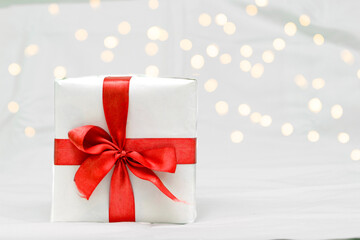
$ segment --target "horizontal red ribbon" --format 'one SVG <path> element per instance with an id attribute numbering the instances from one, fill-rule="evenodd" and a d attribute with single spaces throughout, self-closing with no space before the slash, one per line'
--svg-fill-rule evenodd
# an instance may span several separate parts
<path id="1" fill-rule="evenodd" d="M 125 151 L 130 150 L 134 151 L 139 152 L 156 148 L 171 147 L 175 149 L 177 164 L 196 164 L 196 138 L 143 138 L 139 139 L 135 138 L 126 138 L 124 149 Z M 54 164 L 57 165 L 81 165 L 85 159 L 89 157 L 90 155 L 83 152 L 78 149 L 75 145 L 71 143 L 69 139 L 55 139 Z"/>

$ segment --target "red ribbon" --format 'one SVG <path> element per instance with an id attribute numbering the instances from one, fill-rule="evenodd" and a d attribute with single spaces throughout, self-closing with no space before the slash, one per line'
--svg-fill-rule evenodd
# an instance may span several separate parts
<path id="1" fill-rule="evenodd" d="M 165 172 L 174 173 L 177 165 L 177 159 L 176 154 L 179 150 L 171 146 L 167 146 L 163 144 L 159 147 L 151 142 L 152 148 L 140 151 L 134 151 L 140 147 L 134 147 L 131 151 L 131 145 L 126 144 L 126 126 L 128 110 L 129 96 L 129 85 L 131 77 L 105 77 L 103 84 L 103 107 L 106 120 L 110 135 L 106 131 L 99 127 L 91 125 L 82 126 L 71 130 L 68 134 L 71 143 L 79 150 L 84 153 L 69 153 L 75 158 L 85 157 L 75 175 L 74 180 L 78 189 L 82 196 L 88 199 L 97 186 L 113 167 L 115 166 L 113 174 L 111 178 L 109 212 L 109 222 L 131 221 L 135 221 L 135 208 L 134 197 L 132 187 L 128 173 L 128 169 L 136 176 L 144 180 L 152 182 L 161 192 L 174 201 L 180 201 L 166 188 L 162 182 L 152 170 Z M 72 148 L 65 144 L 59 144 L 70 151 Z M 61 152 L 55 149 L 55 153 Z M 68 153 L 65 152 L 62 157 Z M 59 157 L 55 157 L 55 161 Z"/>

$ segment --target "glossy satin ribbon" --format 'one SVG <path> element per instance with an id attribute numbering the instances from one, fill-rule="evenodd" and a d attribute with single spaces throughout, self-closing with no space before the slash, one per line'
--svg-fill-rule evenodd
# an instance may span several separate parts
<path id="1" fill-rule="evenodd" d="M 74 180 L 79 191 L 82 196 L 88 199 L 97 186 L 114 166 L 114 170 L 111 178 L 109 204 L 109 222 L 131 221 L 135 221 L 135 208 L 134 197 L 131 183 L 129 178 L 128 169 L 136 176 L 144 180 L 151 181 L 161 192 L 174 201 L 180 201 L 166 188 L 162 182 L 152 170 L 165 172 L 174 173 L 180 157 L 182 163 L 195 163 L 195 151 L 196 139 L 126 139 L 126 128 L 129 100 L 129 86 L 131 77 L 105 77 L 103 84 L 103 107 L 106 120 L 110 135 L 104 130 L 98 126 L 88 125 L 73 129 L 68 133 L 69 139 L 55 139 L 55 164 L 60 165 L 68 164 L 66 165 L 81 164 L 75 175 Z"/>

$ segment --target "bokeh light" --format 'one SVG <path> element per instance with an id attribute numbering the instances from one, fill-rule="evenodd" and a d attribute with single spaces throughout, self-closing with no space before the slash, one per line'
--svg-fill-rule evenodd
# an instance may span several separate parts
<path id="1" fill-rule="evenodd" d="M 182 39 L 180 42 L 180 46 L 182 50 L 187 51 L 191 50 L 192 46 L 192 42 L 188 39 Z"/>
<path id="2" fill-rule="evenodd" d="M 26 127 L 24 131 L 26 137 L 30 138 L 34 137 L 35 133 L 35 129 L 32 127 Z"/>
<path id="3" fill-rule="evenodd" d="M 118 44 L 119 43 L 118 39 L 114 36 L 109 36 L 105 38 L 104 41 L 104 46 L 107 48 L 111 49 L 115 48 Z"/>
<path id="4" fill-rule="evenodd" d="M 354 62 L 354 57 L 353 55 L 349 50 L 345 49 L 341 51 L 340 55 L 342 60 L 347 64 L 352 65 Z"/>
<path id="5" fill-rule="evenodd" d="M 240 49 L 240 53 L 242 56 L 247 58 L 251 56 L 253 52 L 253 50 L 251 46 L 247 45 L 243 45 Z"/>
<path id="6" fill-rule="evenodd" d="M 266 50 L 268 51 L 264 51 L 262 55 L 262 58 L 265 63 L 272 63 L 274 60 L 274 53 L 270 50 Z"/>
<path id="7" fill-rule="evenodd" d="M 264 70 L 264 66 L 260 63 L 256 63 L 251 69 L 251 73 L 250 71 L 252 77 L 255 78 L 260 78 L 263 74 Z"/>
<path id="8" fill-rule="evenodd" d="M 293 133 L 294 129 L 293 125 L 290 123 L 284 123 L 281 127 L 281 133 L 285 136 L 289 136 Z"/>
<path id="9" fill-rule="evenodd" d="M 324 87 L 325 86 L 325 82 L 324 79 L 320 78 L 316 78 L 314 79 L 313 79 L 312 83 L 312 87 L 317 90 L 318 90 Z"/>
<path id="10" fill-rule="evenodd" d="M 220 62 L 223 64 L 227 64 L 231 63 L 232 59 L 231 55 L 227 53 L 223 54 L 220 56 Z"/>
<path id="11" fill-rule="evenodd" d="M 355 161 L 359 161 L 360 159 L 360 149 L 353 149 L 350 155 L 350 158 Z"/>
<path id="12" fill-rule="evenodd" d="M 157 66 L 153 65 L 148 65 L 150 66 L 146 67 L 145 72 L 146 75 L 150 77 L 158 77 L 159 73 L 159 68 Z"/>
<path id="13" fill-rule="evenodd" d="M 146 54 L 150 56 L 152 56 L 156 55 L 159 49 L 157 44 L 153 42 L 149 42 L 151 43 L 146 44 L 145 49 Z"/>
<path id="14" fill-rule="evenodd" d="M 255 0 L 255 4 L 260 7 L 264 7 L 268 5 L 268 0 Z"/>
<path id="15" fill-rule="evenodd" d="M 158 8 L 159 7 L 159 3 L 158 0 L 149 0 L 148 5 L 150 9 L 154 10 Z"/>
<path id="16" fill-rule="evenodd" d="M 313 42 L 317 45 L 319 45 L 319 46 L 324 44 L 325 39 L 324 39 L 323 35 L 319 34 L 315 34 L 313 38 Z"/>
<path id="17" fill-rule="evenodd" d="M 204 27 L 206 27 L 210 25 L 211 23 L 211 19 L 210 15 L 206 13 L 202 13 L 199 17 L 198 20 L 199 24 Z"/>
<path id="18" fill-rule="evenodd" d="M 236 25 L 232 22 L 227 22 L 223 25 L 223 29 L 226 34 L 231 35 L 235 33 L 236 29 Z"/>
<path id="19" fill-rule="evenodd" d="M 253 123 L 259 123 L 261 121 L 261 117 L 262 117 L 260 113 L 258 112 L 253 112 L 252 114 L 251 112 L 250 119 Z"/>
<path id="20" fill-rule="evenodd" d="M 310 142 L 315 142 L 319 141 L 320 136 L 318 132 L 314 130 L 310 130 L 312 131 L 309 131 L 307 137 Z"/>
<path id="21" fill-rule="evenodd" d="M 221 13 L 217 14 L 215 17 L 215 21 L 217 25 L 222 26 L 226 24 L 227 22 L 227 16 L 225 14 Z"/>
<path id="22" fill-rule="evenodd" d="M 215 104 L 215 108 L 216 112 L 220 115 L 224 115 L 228 113 L 228 107 L 229 109 L 227 102 L 223 101 L 220 101 Z"/>
<path id="23" fill-rule="evenodd" d="M 262 117 L 261 115 L 260 124 L 261 126 L 266 127 L 270 126 L 272 122 L 272 120 L 271 116 L 267 115 L 263 115 Z"/>
<path id="24" fill-rule="evenodd" d="M 218 84 L 216 80 L 217 79 L 209 79 L 205 82 L 204 86 L 205 90 L 210 93 L 215 91 L 218 85 Z"/>
<path id="25" fill-rule="evenodd" d="M 334 119 L 338 119 L 341 118 L 342 114 L 343 116 L 343 109 L 341 105 L 337 104 L 331 107 L 331 115 Z"/>
<path id="26" fill-rule="evenodd" d="M 38 45 L 34 44 L 31 44 L 27 46 L 24 51 L 25 56 L 30 57 L 35 55 L 39 52 L 39 48 Z"/>
<path id="27" fill-rule="evenodd" d="M 12 101 L 8 103 L 8 108 L 9 112 L 14 113 L 18 112 L 19 110 L 19 106 L 17 102 L 13 101 Z"/>
<path id="28" fill-rule="evenodd" d="M 9 73 L 13 76 L 16 76 L 20 74 L 21 70 L 21 68 L 19 64 L 15 63 L 11 63 L 8 67 L 8 69 Z"/>
<path id="29" fill-rule="evenodd" d="M 95 9 L 100 7 L 101 1 L 99 0 L 90 0 L 89 3 L 91 8 Z"/>
<path id="30" fill-rule="evenodd" d="M 251 4 L 252 5 L 247 5 L 245 11 L 246 9 L 246 13 L 250 16 L 255 16 L 257 14 L 258 10 L 256 6 Z"/>
<path id="31" fill-rule="evenodd" d="M 147 31 L 147 35 L 150 40 L 155 40 L 159 39 L 161 30 L 158 26 L 154 26 L 150 27 Z"/>
<path id="32" fill-rule="evenodd" d="M 85 41 L 87 39 L 88 35 L 87 31 L 84 29 L 79 29 L 75 32 L 75 36 L 76 40 L 81 41 Z"/>
<path id="33" fill-rule="evenodd" d="M 127 35 L 131 30 L 131 26 L 129 22 L 125 21 L 123 21 L 119 23 L 118 28 L 118 32 L 123 35 Z"/>
<path id="34" fill-rule="evenodd" d="M 191 59 L 191 66 L 195 69 L 201 69 L 204 65 L 204 57 L 201 55 L 198 54 L 194 55 Z"/>
<path id="35" fill-rule="evenodd" d="M 210 45 L 209 44 L 206 50 L 206 51 L 208 55 L 208 56 L 212 57 L 216 57 L 219 53 L 219 49 L 217 45 L 213 44 Z"/>
<path id="36" fill-rule="evenodd" d="M 295 23 L 291 22 L 289 22 L 285 24 L 284 29 L 285 33 L 289 36 L 293 36 L 295 35 L 297 31 L 297 27 L 296 27 Z"/>
<path id="37" fill-rule="evenodd" d="M 281 38 L 276 38 L 275 40 L 274 38 L 273 45 L 274 49 L 278 51 L 280 51 L 284 49 L 286 45 L 285 41 Z"/>
<path id="38" fill-rule="evenodd" d="M 238 111 L 241 116 L 248 116 L 250 114 L 251 110 L 250 106 L 247 104 L 240 104 L 238 108 Z"/>
<path id="39" fill-rule="evenodd" d="M 242 60 L 240 63 L 240 69 L 245 72 L 249 72 L 251 69 L 251 63 L 247 60 Z"/>
<path id="40" fill-rule="evenodd" d="M 315 113 L 317 113 L 321 111 L 322 109 L 322 103 L 319 98 L 313 98 L 308 102 L 308 106 L 309 110 Z"/>
<path id="41" fill-rule="evenodd" d="M 309 26 L 311 22 L 311 20 L 309 16 L 305 14 L 303 14 L 299 17 L 299 21 L 302 26 Z"/>
<path id="42" fill-rule="evenodd" d="M 57 79 L 62 79 L 66 77 L 67 72 L 65 67 L 61 66 L 57 66 L 57 68 L 56 66 L 54 70 L 53 74 L 54 72 L 54 77 Z"/>
<path id="43" fill-rule="evenodd" d="M 339 142 L 344 144 L 349 142 L 350 139 L 349 134 L 348 134 L 344 132 L 340 132 L 338 135 L 338 140 Z"/>
<path id="44" fill-rule="evenodd" d="M 233 131 L 230 136 L 232 142 L 234 143 L 238 143 L 242 142 L 244 137 L 242 132 L 237 130 L 235 131 Z"/>
<path id="45" fill-rule="evenodd" d="M 114 55 L 112 51 L 108 50 L 104 50 L 103 52 L 102 50 L 100 57 L 103 62 L 108 63 L 113 61 L 114 57 Z"/>
<path id="46" fill-rule="evenodd" d="M 297 86 L 303 89 L 306 89 L 308 85 L 306 78 L 301 74 L 299 74 L 295 76 L 294 80 Z"/>
<path id="47" fill-rule="evenodd" d="M 55 3 L 53 3 L 48 6 L 48 10 L 51 15 L 57 15 L 59 12 L 59 5 Z"/>

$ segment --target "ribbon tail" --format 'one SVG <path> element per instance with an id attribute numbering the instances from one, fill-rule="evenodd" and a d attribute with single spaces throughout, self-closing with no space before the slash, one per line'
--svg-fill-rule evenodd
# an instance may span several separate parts
<path id="1" fill-rule="evenodd" d="M 158 176 L 151 170 L 147 168 L 143 167 L 132 166 L 131 164 L 128 164 L 128 167 L 131 172 L 136 176 L 144 180 L 150 181 L 152 183 L 164 194 L 171 199 L 176 202 L 180 202 L 185 203 L 187 202 L 180 200 L 173 195 L 166 187 L 162 182 Z"/>
<path id="2" fill-rule="evenodd" d="M 111 179 L 110 193 L 109 222 L 135 222 L 135 205 L 133 192 L 132 187 L 127 169 L 125 164 L 123 161 L 119 161 L 116 165 Z"/>

